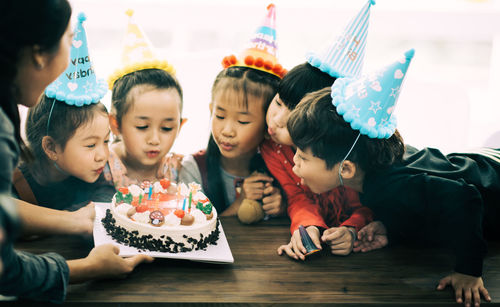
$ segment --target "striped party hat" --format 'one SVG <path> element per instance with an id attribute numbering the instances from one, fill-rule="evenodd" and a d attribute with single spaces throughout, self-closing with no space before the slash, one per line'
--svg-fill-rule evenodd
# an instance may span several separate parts
<path id="1" fill-rule="evenodd" d="M 137 71 L 147 69 L 161 69 L 173 75 L 175 71 L 174 67 L 166 61 L 158 58 L 156 54 L 155 49 L 141 28 L 136 22 L 133 17 L 134 11 L 130 9 L 125 12 L 129 17 L 129 20 L 123 47 L 121 61 L 121 67 L 115 70 L 112 75 L 108 79 L 108 85 L 111 90 L 116 80 L 127 74 Z"/>
<path id="2" fill-rule="evenodd" d="M 308 63 L 335 78 L 342 77 L 350 77 L 359 76 L 362 70 L 365 52 L 366 39 L 368 31 L 370 12 L 370 7 L 375 4 L 375 0 L 369 0 L 358 14 L 349 23 L 342 34 L 320 54 L 309 52 L 306 56 Z"/>
<path id="3" fill-rule="evenodd" d="M 225 69 L 232 66 L 248 67 L 259 70 L 264 71 L 282 78 L 286 74 L 286 70 L 279 64 L 276 56 L 277 52 L 276 37 L 276 9 L 274 4 L 270 4 L 267 8 L 268 11 L 260 27 L 256 31 L 249 43 L 248 47 L 238 56 L 232 55 L 224 57 L 222 64 Z"/>
<path id="4" fill-rule="evenodd" d="M 66 70 L 53 82 L 46 88 L 45 95 L 50 98 L 54 98 L 59 101 L 62 101 L 69 105 L 81 106 L 99 102 L 105 95 L 107 91 L 105 80 L 96 78 L 92 64 L 89 55 L 86 32 L 83 23 L 86 19 L 85 13 L 78 14 L 78 21 L 74 31 L 74 36 L 70 52 L 70 62 Z"/>
<path id="5" fill-rule="evenodd" d="M 354 130 L 359 130 L 361 134 L 366 135 L 371 138 L 387 139 L 396 131 L 396 118 L 393 113 L 410 63 L 415 53 L 414 49 L 410 49 L 398 60 L 380 70 L 370 74 L 365 75 L 359 78 L 351 78 L 349 77 L 337 79 L 332 86 L 332 103 L 336 108 L 339 115 L 343 116 L 344 120 L 349 123 Z"/>

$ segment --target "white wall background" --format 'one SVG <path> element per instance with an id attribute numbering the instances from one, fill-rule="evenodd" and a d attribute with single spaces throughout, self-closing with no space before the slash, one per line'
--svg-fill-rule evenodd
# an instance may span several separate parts
<path id="1" fill-rule="evenodd" d="M 500 1 L 444 0 L 379 0 L 372 8 L 364 71 L 376 69 L 391 62 L 407 49 L 413 47 L 416 53 L 400 96 L 396 113 L 400 130 L 407 143 L 419 147 L 428 146 L 437 147 L 447 152 L 482 145 L 494 131 L 500 130 Z M 241 50 L 263 18 L 268 1 L 190 0 L 70 0 L 76 16 L 79 11 L 84 11 L 88 16 L 86 24 L 91 56 L 97 76 L 106 78 L 117 66 L 127 19 L 123 11 L 129 8 L 135 9 L 135 18 L 161 54 L 176 67 L 178 77 L 184 90 L 184 115 L 188 120 L 172 150 L 182 153 L 191 153 L 205 146 L 208 138 L 210 89 L 215 76 L 221 69 L 220 63 L 223 57 Z M 277 30 L 280 62 L 288 69 L 304 61 L 304 55 L 308 50 L 321 48 L 326 42 L 339 34 L 351 18 L 365 4 L 365 0 L 277 0 Z M 104 101 L 109 105 L 109 94 Z M 500 148 L 500 138 L 495 143 Z"/>

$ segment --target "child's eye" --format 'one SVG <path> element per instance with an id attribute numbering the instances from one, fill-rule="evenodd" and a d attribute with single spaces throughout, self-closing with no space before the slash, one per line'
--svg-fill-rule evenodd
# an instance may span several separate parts
<path id="1" fill-rule="evenodd" d="M 277 105 L 281 107 L 283 105 L 276 99 L 275 101 Z"/>
<path id="2" fill-rule="evenodd" d="M 89 148 L 93 148 L 97 145 L 95 144 L 89 144 L 91 145 L 86 145 L 85 147 Z"/>
<path id="3" fill-rule="evenodd" d="M 148 126 L 146 125 L 142 126 L 137 126 L 135 127 L 139 130 L 144 130 L 148 128 Z"/>
<path id="4" fill-rule="evenodd" d="M 245 125 L 249 124 L 251 122 L 247 121 L 238 121 L 240 124 Z"/>
<path id="5" fill-rule="evenodd" d="M 103 143 L 107 144 L 111 141 L 108 139 L 107 139 L 103 141 L 105 142 Z"/>
<path id="6" fill-rule="evenodd" d="M 161 129 L 164 131 L 168 132 L 172 130 L 173 130 L 173 128 L 167 127 L 162 127 Z"/>
<path id="7" fill-rule="evenodd" d="M 224 119 L 224 117 L 223 116 L 215 115 L 216 118 L 220 120 Z"/>

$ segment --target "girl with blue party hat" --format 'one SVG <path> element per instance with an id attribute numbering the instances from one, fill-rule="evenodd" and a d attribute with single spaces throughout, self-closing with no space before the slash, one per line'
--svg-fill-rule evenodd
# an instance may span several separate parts
<path id="1" fill-rule="evenodd" d="M 183 94 L 181 86 L 176 78 L 173 66 L 166 61 L 158 58 L 153 47 L 142 30 L 133 18 L 133 10 L 128 10 L 129 21 L 122 55 L 121 66 L 108 78 L 109 86 L 112 90 L 112 107 L 110 117 L 110 124 L 115 139 L 110 149 L 109 162 L 104 171 L 106 179 L 113 183 L 116 188 L 136 184 L 140 184 L 144 181 L 154 182 L 163 179 L 177 182 L 178 171 L 182 157 L 170 152 L 184 122 L 182 118 Z"/>
<path id="2" fill-rule="evenodd" d="M 208 197 L 222 216 L 238 216 L 243 223 L 257 222 L 266 215 L 276 215 L 284 213 L 284 203 L 279 188 L 273 185 L 273 178 L 269 176 L 258 150 L 258 146 L 263 140 L 265 132 L 265 113 L 270 102 L 275 95 L 278 82 L 287 71 L 277 62 L 276 51 L 275 6 L 272 4 L 267 7 L 267 13 L 262 24 L 255 33 L 246 49 L 237 56 L 233 55 L 225 57 L 222 62 L 224 69 L 217 75 L 212 88 L 212 96 L 210 105 L 211 119 L 211 132 L 207 148 L 184 158 L 180 175 L 182 181 L 199 183 Z"/>
<path id="3" fill-rule="evenodd" d="M 88 51 L 86 35 L 83 23 L 86 18 L 84 14 L 80 13 L 73 40 L 68 68 L 51 84 L 47 87 L 45 94 L 37 105 L 29 110 L 26 123 L 26 134 L 30 149 L 35 159 L 30 163 L 23 163 L 14 173 L 15 182 L 14 187 L 20 199 L 54 209 L 77 209 L 91 201 L 109 201 L 114 193 L 113 187 L 105 183 L 104 177 L 101 175 L 108 158 L 108 144 L 110 133 L 107 110 L 100 100 L 107 93 L 107 87 L 105 82 L 96 78 Z"/>
<path id="4" fill-rule="evenodd" d="M 439 281 L 438 289 L 442 290 L 449 284 L 454 288 L 457 302 L 469 305 L 473 302 L 479 306 L 481 295 L 489 302 L 490 297 L 481 277 L 486 245 L 483 235 L 483 227 L 486 234 L 500 234 L 498 225 L 500 196 L 500 149 L 484 149 L 477 153 L 452 154 L 446 155 L 435 149 L 427 148 L 420 150 L 404 144 L 396 128 L 395 107 L 408 66 L 415 52 L 409 49 L 402 58 L 380 71 L 358 78 L 340 78 L 330 87 L 307 95 L 290 115 L 287 125 L 292 139 L 298 148 L 294 158 L 295 164 L 294 171 L 313 192 L 320 193 L 345 185 L 359 192 L 362 204 L 373 210 L 378 221 L 371 223 L 360 231 L 354 251 L 366 251 L 392 244 L 415 241 L 452 247 L 456 255 L 455 272 Z"/>
<path id="5" fill-rule="evenodd" d="M 306 249 L 303 245 L 299 229 L 300 224 L 306 230 L 317 248 L 321 250 L 323 242 L 331 249 L 331 253 L 337 255 L 346 255 L 350 253 L 356 236 L 356 232 L 372 220 L 372 214 L 371 210 L 361 205 L 357 192 L 349 188 L 338 188 L 319 195 L 312 192 L 304 185 L 300 184 L 300 178 L 293 173 L 295 148 L 288 132 L 286 125 L 290 113 L 306 94 L 332 85 L 338 77 L 359 76 L 364 62 L 364 53 L 369 22 L 370 9 L 375 1 L 369 0 L 351 20 L 340 35 L 322 52 L 308 52 L 307 57 L 307 62 L 296 66 L 286 74 L 280 82 L 277 94 L 268 108 L 266 118 L 269 136 L 261 145 L 260 150 L 266 164 L 271 173 L 279 182 L 287 197 L 287 212 L 291 220 L 290 230 L 292 235 L 289 243 L 278 248 L 278 254 L 286 253 L 291 258 L 305 260 Z M 321 242 L 321 236 L 323 232 L 335 234 L 338 239 Z M 337 248 L 338 244 L 343 244 L 346 248 Z"/>

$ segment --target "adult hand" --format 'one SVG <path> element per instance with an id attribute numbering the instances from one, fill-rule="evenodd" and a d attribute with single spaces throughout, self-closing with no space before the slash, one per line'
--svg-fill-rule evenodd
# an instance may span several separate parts
<path id="1" fill-rule="evenodd" d="M 307 251 L 303 245 L 299 230 L 298 229 L 294 231 L 289 244 L 284 245 L 280 246 L 277 250 L 278 254 L 282 255 L 284 251 L 288 256 L 297 260 L 305 260 L 305 255 Z M 306 229 L 312 241 L 318 249 L 322 249 L 320 240 L 319 236 L 320 234 L 319 229 L 315 226 L 307 226 Z"/>
<path id="2" fill-rule="evenodd" d="M 486 301 L 490 302 L 491 298 L 487 290 L 484 286 L 482 278 L 463 274 L 455 272 L 450 275 L 445 277 L 441 279 L 437 287 L 437 290 L 441 290 L 445 289 L 447 285 L 451 285 L 455 291 L 455 298 L 457 303 L 461 303 L 463 302 L 465 306 L 469 307 L 473 301 L 475 306 L 479 306 L 481 301 L 481 294 L 485 299 Z"/>
<path id="3" fill-rule="evenodd" d="M 384 247 L 388 244 L 387 232 L 385 226 L 379 221 L 374 221 L 362 228 L 358 233 L 358 241 L 354 242 L 353 249 L 354 252 L 366 252 Z"/>
<path id="4" fill-rule="evenodd" d="M 86 236 L 91 236 L 93 232 L 93 228 L 95 215 L 95 203 L 91 202 L 84 207 L 83 207 L 78 210 L 70 213 L 72 214 L 71 220 L 75 223 L 73 228 L 74 234 Z"/>
<path id="5" fill-rule="evenodd" d="M 86 258 L 82 259 L 68 261 L 68 265 L 70 269 L 70 283 L 76 283 L 94 279 L 117 278 L 123 278 L 133 271 L 136 266 L 143 262 L 151 263 L 154 259 L 152 257 L 142 254 L 137 255 L 127 258 L 123 258 L 117 254 L 119 254 L 119 248 L 111 243 L 94 247 Z"/>

